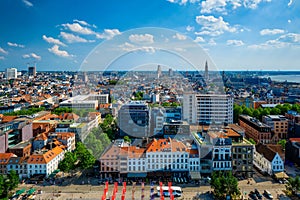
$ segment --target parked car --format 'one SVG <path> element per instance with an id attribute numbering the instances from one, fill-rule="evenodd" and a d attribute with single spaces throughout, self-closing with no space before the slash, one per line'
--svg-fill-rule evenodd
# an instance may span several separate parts
<path id="1" fill-rule="evenodd" d="M 258 199 L 262 199 L 262 195 L 260 193 L 256 188 L 254 191 L 254 192 L 256 195 Z"/>
<path id="2" fill-rule="evenodd" d="M 252 190 L 249 194 L 249 198 L 252 200 L 258 200 L 257 196 L 256 195 Z"/>
<path id="3" fill-rule="evenodd" d="M 271 193 L 267 190 L 264 190 L 264 196 L 269 199 L 273 199 L 273 197 Z"/>

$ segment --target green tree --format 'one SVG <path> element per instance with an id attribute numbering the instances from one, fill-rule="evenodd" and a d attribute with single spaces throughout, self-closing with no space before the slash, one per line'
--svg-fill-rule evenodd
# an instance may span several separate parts
<path id="1" fill-rule="evenodd" d="M 233 109 L 234 117 L 234 122 L 237 123 L 240 115 L 241 115 L 243 111 L 242 107 L 235 104 L 234 105 Z"/>
<path id="2" fill-rule="evenodd" d="M 124 141 L 130 143 L 131 143 L 131 138 L 130 140 L 129 136 L 124 136 Z"/>
<path id="3" fill-rule="evenodd" d="M 59 164 L 59 169 L 65 172 L 69 172 L 70 170 L 75 169 L 75 164 L 77 160 L 77 157 L 75 153 L 70 152 L 66 152 L 64 158 Z"/>
<path id="4" fill-rule="evenodd" d="M 280 115 L 281 114 L 281 110 L 280 109 L 275 107 L 276 108 L 272 108 L 270 112 L 271 115 Z"/>
<path id="5" fill-rule="evenodd" d="M 60 115 L 63 113 L 71 113 L 72 112 L 72 108 L 64 107 L 58 107 L 60 108 L 55 108 L 52 112 L 53 114 Z"/>
<path id="6" fill-rule="evenodd" d="M 211 186 L 214 190 L 214 195 L 215 199 L 221 199 L 219 200 L 225 199 L 228 194 L 231 198 L 235 198 L 239 196 L 240 194 L 240 192 L 238 186 L 238 182 L 236 178 L 232 175 L 232 172 L 213 172 L 212 178 L 211 181 Z"/>
<path id="7" fill-rule="evenodd" d="M 1 174 L 0 175 L 0 200 L 2 198 L 4 193 L 6 193 L 5 182 L 4 176 Z"/>
<path id="8" fill-rule="evenodd" d="M 94 165 L 95 161 L 95 159 L 91 152 L 87 149 L 83 143 L 79 142 L 76 145 L 75 153 L 79 161 L 78 166 L 82 169 L 86 169 L 90 168 Z"/>
<path id="9" fill-rule="evenodd" d="M 293 195 L 297 193 L 298 191 L 299 193 L 300 187 L 300 178 L 298 175 L 294 178 L 290 177 L 288 180 L 287 184 L 286 185 L 286 189 L 288 193 L 288 194 L 292 195 L 291 194 Z"/>
<path id="10" fill-rule="evenodd" d="M 281 145 L 283 149 L 285 149 L 286 143 L 287 141 L 284 139 L 280 140 L 279 140 L 277 144 Z"/>
<path id="11" fill-rule="evenodd" d="M 19 183 L 19 177 L 16 171 L 14 170 L 10 170 L 8 175 L 7 176 L 7 177 L 9 181 L 8 189 L 11 190 L 15 189 L 18 185 Z"/>

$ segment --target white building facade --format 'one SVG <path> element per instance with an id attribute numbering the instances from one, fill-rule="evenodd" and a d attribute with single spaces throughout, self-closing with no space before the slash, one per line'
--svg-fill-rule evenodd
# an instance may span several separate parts
<path id="1" fill-rule="evenodd" d="M 183 120 L 187 121 L 191 124 L 209 124 L 213 123 L 218 124 L 223 124 L 224 122 L 229 123 L 233 123 L 233 97 L 228 95 L 206 94 L 188 93 L 183 94 Z"/>

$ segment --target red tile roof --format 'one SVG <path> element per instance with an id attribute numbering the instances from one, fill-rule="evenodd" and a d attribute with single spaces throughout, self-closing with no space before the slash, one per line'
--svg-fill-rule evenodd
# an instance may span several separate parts
<path id="1" fill-rule="evenodd" d="M 16 155 L 12 153 L 0 153 L 0 164 L 2 165 L 7 164 L 10 158 L 12 157 L 16 157 Z"/>

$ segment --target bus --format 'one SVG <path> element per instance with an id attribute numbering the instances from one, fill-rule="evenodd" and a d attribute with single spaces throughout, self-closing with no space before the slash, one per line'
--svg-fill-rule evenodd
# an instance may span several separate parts
<path id="1" fill-rule="evenodd" d="M 181 187 L 177 186 L 171 186 L 172 192 L 175 198 L 176 197 L 181 197 L 182 195 L 182 191 Z M 163 193 L 164 197 L 170 197 L 169 188 L 168 186 L 162 186 Z M 160 196 L 160 186 L 158 186 L 157 189 L 157 195 Z"/>

